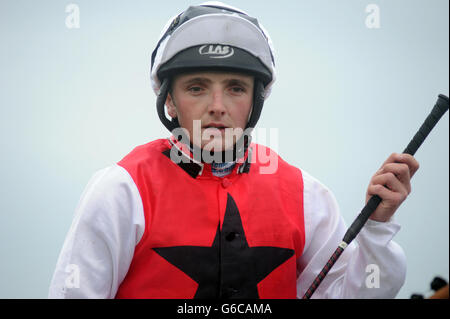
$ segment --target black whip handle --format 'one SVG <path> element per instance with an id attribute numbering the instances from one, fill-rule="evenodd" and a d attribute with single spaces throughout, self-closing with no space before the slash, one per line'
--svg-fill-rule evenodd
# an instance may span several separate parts
<path id="1" fill-rule="evenodd" d="M 418 131 L 403 152 L 412 155 L 414 155 L 423 142 L 434 127 L 440 119 L 446 112 L 449 108 L 449 98 L 441 94 L 440 94 L 436 103 L 432 110 Z"/>

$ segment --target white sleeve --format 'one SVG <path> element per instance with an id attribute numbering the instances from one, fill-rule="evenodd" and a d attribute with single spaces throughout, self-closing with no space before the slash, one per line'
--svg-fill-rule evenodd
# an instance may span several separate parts
<path id="1" fill-rule="evenodd" d="M 97 172 L 90 180 L 82 195 L 76 211 L 75 216 L 62 248 L 51 283 L 49 291 L 49 298 L 114 298 L 118 288 L 128 271 L 134 252 L 135 247 L 143 235 L 145 224 L 142 202 L 137 188 L 131 177 L 125 169 L 117 165 L 113 165 Z"/>
<path id="2" fill-rule="evenodd" d="M 392 221 L 384 223 L 369 220 L 356 238 L 345 250 L 314 293 L 312 298 L 394 298 L 405 281 L 406 271 L 406 257 L 401 247 L 392 240 L 401 227 Z M 342 240 L 347 228 L 341 215 L 336 201 L 331 191 L 307 173 L 302 170 L 304 185 L 304 205 L 305 245 L 303 254 L 298 260 L 297 297 L 302 298 L 304 294 L 338 246 Z"/>

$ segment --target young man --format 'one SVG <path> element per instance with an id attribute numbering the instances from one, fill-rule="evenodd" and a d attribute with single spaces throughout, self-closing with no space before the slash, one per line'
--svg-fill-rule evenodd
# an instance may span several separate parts
<path id="1" fill-rule="evenodd" d="M 160 119 L 173 134 L 169 139 L 160 139 L 138 147 L 117 163 L 96 173 L 89 183 L 80 201 L 75 218 L 61 252 L 51 284 L 49 298 L 296 298 L 302 296 L 340 242 L 346 230 L 335 199 L 328 189 L 307 173 L 288 164 L 266 147 L 250 143 L 249 133 L 255 126 L 275 78 L 274 58 L 270 38 L 256 19 L 235 8 L 214 2 L 191 7 L 170 21 L 153 53 L 151 74 L 153 86 L 158 95 L 157 108 Z M 410 179 L 419 166 L 412 156 L 393 153 L 371 179 L 366 198 L 378 194 L 383 200 L 357 238 L 345 251 L 312 297 L 317 298 L 393 298 L 403 284 L 406 266 L 404 252 L 392 239 L 400 227 L 390 219 L 410 191 Z M 366 285 L 368 265 L 377 265 L 380 276 L 377 288 Z M 277 166 L 269 173 L 263 171 L 266 165 L 259 154 L 271 153 L 270 160 Z"/>

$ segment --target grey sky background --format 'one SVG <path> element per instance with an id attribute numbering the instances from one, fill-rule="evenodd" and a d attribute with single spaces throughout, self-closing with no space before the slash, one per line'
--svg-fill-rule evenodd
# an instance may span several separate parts
<path id="1" fill-rule="evenodd" d="M 46 298 L 54 267 L 82 191 L 95 171 L 118 161 L 136 146 L 169 135 L 157 118 L 154 95 L 149 80 L 150 57 L 161 30 L 169 18 L 198 2 L 180 1 L 73 1 L 80 9 L 80 28 L 67 28 L 65 21 L 68 15 L 65 10 L 70 1 L 24 1 L 0 0 L 0 108 L 1 175 L 0 195 L 0 298 Z M 309 172 L 332 190 L 348 226 L 364 205 L 365 193 L 370 178 L 392 152 L 401 152 L 425 119 L 440 93 L 449 94 L 449 33 L 448 0 L 345 1 L 317 0 L 263 2 L 252 0 L 226 2 L 258 17 L 271 36 L 276 50 L 277 79 L 258 124 L 259 128 L 278 128 L 278 144 L 272 146 L 268 135 L 266 145 L 275 147 L 286 161 Z M 449 117 L 447 113 L 415 156 L 422 166 L 412 180 L 412 193 L 394 217 L 403 227 L 395 238 L 405 251 L 408 263 L 407 279 L 397 298 L 409 298 L 412 293 L 429 294 L 429 284 L 435 275 L 449 280 L 449 146 Z M 366 8 L 371 3 L 379 7 L 380 28 L 368 28 Z"/>

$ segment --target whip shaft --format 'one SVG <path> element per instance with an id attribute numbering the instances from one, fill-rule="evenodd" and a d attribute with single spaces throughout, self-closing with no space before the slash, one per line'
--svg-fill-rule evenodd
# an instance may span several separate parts
<path id="1" fill-rule="evenodd" d="M 374 195 L 369 200 L 345 234 L 341 243 L 319 274 L 315 279 L 303 297 L 303 299 L 309 299 L 323 280 L 345 249 L 358 234 L 371 215 L 376 209 L 382 200 L 378 195 Z M 403 152 L 413 156 L 422 144 L 428 135 L 440 119 L 446 112 L 449 108 L 449 98 L 441 94 L 440 94 L 436 103 L 432 110 L 418 131 Z"/>

